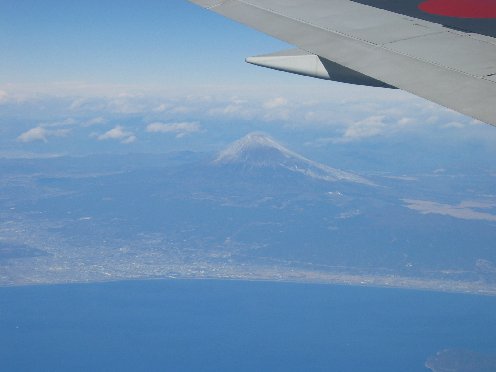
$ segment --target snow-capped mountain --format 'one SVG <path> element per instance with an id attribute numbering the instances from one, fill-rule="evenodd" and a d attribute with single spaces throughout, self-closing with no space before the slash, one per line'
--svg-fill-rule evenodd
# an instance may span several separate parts
<path id="1" fill-rule="evenodd" d="M 373 185 L 373 183 L 365 178 L 355 174 L 330 167 L 326 165 L 313 161 L 288 149 L 265 134 L 257 133 L 252 133 L 233 143 L 220 153 L 214 161 L 214 165 L 236 165 L 251 169 L 254 168 L 283 169 L 304 175 L 312 178 L 331 182 L 344 181 Z"/>

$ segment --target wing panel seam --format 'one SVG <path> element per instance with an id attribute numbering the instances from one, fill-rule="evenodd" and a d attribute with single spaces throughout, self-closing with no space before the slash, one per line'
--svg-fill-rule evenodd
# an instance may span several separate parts
<path id="1" fill-rule="evenodd" d="M 410 54 L 397 51 L 386 47 L 387 44 L 391 44 L 393 43 L 381 44 L 377 44 L 367 40 L 330 28 L 316 25 L 306 20 L 299 18 L 288 16 L 283 13 L 270 8 L 263 7 L 244 0 L 227 0 L 215 6 L 223 5 L 228 2 L 235 2 L 243 4 L 247 6 L 255 8 L 292 21 L 304 24 L 310 27 L 322 30 L 328 32 L 378 48 L 382 49 L 389 52 L 438 67 L 464 75 L 469 77 L 486 81 L 495 84 L 496 82 L 485 78 L 488 75 L 475 75 L 459 69 L 445 65 L 441 63 L 426 59 L 417 57 Z M 440 34 L 446 32 L 450 32 L 449 30 L 443 27 L 443 31 L 432 33 L 435 34 Z M 383 10 L 384 12 L 397 15 L 399 14 Z M 457 33 L 458 37 L 464 37 L 464 36 Z M 469 38 L 471 39 L 475 41 L 475 39 Z M 369 7 L 371 6 L 363 5 Z"/>

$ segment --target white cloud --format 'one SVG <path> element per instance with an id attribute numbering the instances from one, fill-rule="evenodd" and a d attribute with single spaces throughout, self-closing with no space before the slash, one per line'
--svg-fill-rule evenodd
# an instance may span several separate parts
<path id="1" fill-rule="evenodd" d="M 179 106 L 175 107 L 170 109 L 170 110 L 172 113 L 179 114 L 187 114 L 192 112 L 195 110 L 191 107 L 182 106 Z"/>
<path id="2" fill-rule="evenodd" d="M 93 126 L 98 125 L 104 124 L 106 123 L 106 119 L 102 117 L 97 117 L 92 119 L 91 119 L 83 123 L 82 125 L 85 127 Z"/>
<path id="3" fill-rule="evenodd" d="M 76 110 L 81 108 L 86 103 L 87 99 L 85 98 L 78 98 L 73 101 L 72 102 L 69 106 L 70 109 L 72 110 Z"/>
<path id="4" fill-rule="evenodd" d="M 408 117 L 404 117 L 400 119 L 399 119 L 397 123 L 400 127 L 412 125 L 416 123 L 416 120 L 412 118 Z"/>
<path id="5" fill-rule="evenodd" d="M 162 112 L 166 111 L 169 107 L 169 105 L 164 103 L 161 104 L 153 109 L 154 112 Z"/>
<path id="6" fill-rule="evenodd" d="M 344 128 L 342 136 L 331 142 L 349 142 L 382 135 L 390 135 L 395 133 L 408 131 L 413 129 L 419 127 L 419 119 L 408 116 L 394 118 L 395 114 L 393 116 L 383 113 L 387 110 L 379 110 L 381 113 L 365 117 L 363 120 L 353 121 Z M 402 112 L 398 112 L 399 115 Z"/>
<path id="7" fill-rule="evenodd" d="M 456 121 L 452 121 L 450 122 L 445 124 L 441 127 L 448 129 L 460 129 L 465 127 L 466 126 L 462 123 Z"/>
<path id="8" fill-rule="evenodd" d="M 382 133 L 387 126 L 384 122 L 385 116 L 372 116 L 354 123 L 349 126 L 346 130 L 343 136 L 343 140 L 352 140 L 361 139 L 378 135 Z"/>
<path id="9" fill-rule="evenodd" d="M 241 114 L 244 109 L 241 105 L 231 104 L 226 105 L 228 106 L 223 107 L 213 108 L 208 111 L 209 114 L 214 116 L 219 115 L 226 115 Z"/>
<path id="10" fill-rule="evenodd" d="M 249 101 L 245 99 L 242 99 L 238 97 L 232 97 L 230 100 L 231 103 L 237 105 L 243 105 L 249 103 Z"/>
<path id="11" fill-rule="evenodd" d="M 21 142 L 25 142 L 26 143 L 30 142 L 39 141 L 48 142 L 48 137 L 63 137 L 68 135 L 70 131 L 69 129 L 65 129 L 51 130 L 45 128 L 41 126 L 38 126 L 27 131 L 18 136 L 17 140 Z"/>
<path id="12" fill-rule="evenodd" d="M 121 143 L 126 144 L 130 144 L 136 141 L 137 137 L 135 135 L 131 135 L 126 138 L 124 138 L 121 142 Z"/>
<path id="13" fill-rule="evenodd" d="M 196 122 L 190 122 L 168 123 L 164 123 L 156 122 L 150 124 L 146 127 L 146 131 L 150 133 L 171 133 L 176 134 L 177 139 L 193 133 L 201 131 L 201 126 Z"/>
<path id="14" fill-rule="evenodd" d="M 8 94 L 4 91 L 0 90 L 0 103 L 7 100 L 8 96 Z"/>
<path id="15" fill-rule="evenodd" d="M 252 100 L 248 100 L 237 97 L 232 97 L 227 100 L 218 100 L 212 103 L 206 111 L 209 116 L 219 117 L 227 117 L 245 120 L 251 120 L 257 118 L 261 119 L 266 111 L 261 108 L 262 102 L 252 102 Z"/>
<path id="16" fill-rule="evenodd" d="M 272 109 L 286 106 L 288 105 L 288 101 L 286 98 L 282 97 L 276 97 L 265 102 L 264 104 L 264 108 L 268 109 Z"/>
<path id="17" fill-rule="evenodd" d="M 141 113 L 145 112 L 150 109 L 148 104 L 145 98 L 140 95 L 135 95 L 128 93 L 121 93 L 115 98 L 110 100 L 107 105 L 107 109 L 112 112 L 120 114 L 134 114 Z"/>
<path id="18" fill-rule="evenodd" d="M 21 134 L 17 139 L 21 142 L 27 142 L 42 141 L 47 142 L 47 131 L 45 128 L 41 127 L 35 127 Z"/>
<path id="19" fill-rule="evenodd" d="M 120 142 L 124 144 L 128 144 L 132 143 L 137 139 L 133 132 L 127 131 L 121 126 L 117 126 L 112 129 L 98 136 L 97 138 L 99 141 L 108 140 L 120 140 Z"/>
<path id="20" fill-rule="evenodd" d="M 265 114 L 263 118 L 266 121 L 288 121 L 292 118 L 291 111 L 286 109 L 281 109 L 277 110 L 271 111 Z"/>
<path id="21" fill-rule="evenodd" d="M 77 122 L 75 119 L 71 118 L 68 118 L 63 120 L 46 123 L 41 124 L 41 126 L 46 127 L 57 127 L 72 126 L 78 123 Z"/>

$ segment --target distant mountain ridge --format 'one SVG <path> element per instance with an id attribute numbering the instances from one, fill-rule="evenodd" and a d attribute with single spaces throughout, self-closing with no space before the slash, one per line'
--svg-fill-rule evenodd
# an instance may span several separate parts
<path id="1" fill-rule="evenodd" d="M 260 133 L 250 133 L 221 151 L 213 162 L 214 165 L 239 165 L 251 168 L 264 168 L 283 169 L 315 179 L 331 182 L 343 181 L 371 185 L 375 184 L 363 177 L 350 172 L 343 171 L 311 160 L 286 148 L 267 135 Z"/>

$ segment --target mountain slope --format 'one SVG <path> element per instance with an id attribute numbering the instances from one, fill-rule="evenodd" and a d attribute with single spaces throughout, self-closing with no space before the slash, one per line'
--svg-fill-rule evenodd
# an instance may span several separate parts
<path id="1" fill-rule="evenodd" d="M 331 182 L 344 181 L 370 185 L 374 184 L 365 178 L 355 174 L 337 169 L 311 160 L 286 148 L 268 136 L 260 133 L 252 133 L 233 143 L 220 153 L 214 161 L 214 165 L 237 165 L 250 168 L 265 168 L 277 170 L 278 169 L 283 169 L 315 179 Z"/>

